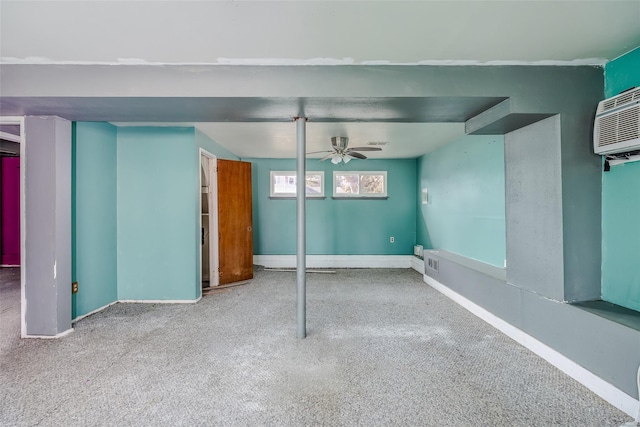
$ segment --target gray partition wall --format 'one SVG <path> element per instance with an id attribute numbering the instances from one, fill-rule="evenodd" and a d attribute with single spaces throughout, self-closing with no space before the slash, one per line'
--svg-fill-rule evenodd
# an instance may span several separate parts
<path id="1" fill-rule="evenodd" d="M 23 196 L 26 222 L 25 226 L 23 262 L 24 275 L 23 304 L 23 336 L 56 336 L 71 329 L 71 122 L 57 117 L 39 117 L 27 116 L 24 121 L 24 134 L 25 144 L 24 151 L 25 179 Z"/>
<path id="2" fill-rule="evenodd" d="M 563 207 L 560 124 L 560 116 L 553 116 L 537 123 L 509 133 L 505 137 L 505 183 L 507 279 L 508 283 L 520 288 L 560 301 L 565 299 L 564 284 Z"/>

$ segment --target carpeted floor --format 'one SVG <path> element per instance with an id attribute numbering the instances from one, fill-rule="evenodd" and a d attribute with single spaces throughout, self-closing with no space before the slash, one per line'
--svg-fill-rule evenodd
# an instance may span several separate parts
<path id="1" fill-rule="evenodd" d="M 140 304 L 117 304 L 74 325 L 75 332 L 59 340 L 19 340 L 19 272 L 0 270 L 1 319 L 0 426 L 14 426 L 397 426 L 617 426 L 631 420 L 573 380 L 432 289 L 412 270 L 338 270 L 336 274 L 308 274 L 308 337 L 302 341 L 295 338 L 295 273 L 258 271 L 252 283 L 205 296 L 199 303 L 178 305 Z"/>

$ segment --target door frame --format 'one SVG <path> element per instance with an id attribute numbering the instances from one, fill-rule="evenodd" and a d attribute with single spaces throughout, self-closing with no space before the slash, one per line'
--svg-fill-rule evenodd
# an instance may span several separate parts
<path id="1" fill-rule="evenodd" d="M 25 165 L 26 161 L 25 150 L 25 145 L 26 141 L 24 129 L 24 116 L 0 116 L 0 125 L 19 125 L 20 129 L 20 220 L 20 246 L 21 300 L 21 308 L 20 312 L 21 322 L 21 337 L 27 337 L 26 322 L 26 283 L 25 279 L 27 266 L 25 253 L 26 239 L 26 222 L 25 199 L 25 176 L 26 170 Z"/>
<path id="2" fill-rule="evenodd" d="M 198 237 L 202 231 L 202 192 L 207 183 L 202 183 L 202 169 L 206 170 L 205 175 L 209 181 L 208 190 L 209 198 L 208 196 L 209 246 L 209 273 L 210 287 L 219 286 L 219 259 L 218 255 L 219 251 L 218 242 L 218 206 L 217 198 L 218 194 L 217 181 L 217 157 L 204 149 L 199 147 L 199 166 L 198 171 L 199 181 L 198 204 Z M 198 275 L 201 279 L 198 285 L 201 290 L 202 284 L 202 250 L 201 237 L 198 241 L 200 268 Z M 203 163 L 203 157 L 207 160 L 205 166 Z"/>

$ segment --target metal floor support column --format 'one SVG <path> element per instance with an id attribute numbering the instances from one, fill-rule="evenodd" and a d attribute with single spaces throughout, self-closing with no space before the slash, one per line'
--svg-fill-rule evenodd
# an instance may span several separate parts
<path id="1" fill-rule="evenodd" d="M 297 179 L 296 183 L 297 195 L 297 284 L 297 338 L 302 339 L 306 337 L 306 218 L 305 214 L 306 202 L 306 167 L 305 163 L 306 149 L 306 118 L 302 117 L 295 118 L 296 123 L 297 141 Z"/>

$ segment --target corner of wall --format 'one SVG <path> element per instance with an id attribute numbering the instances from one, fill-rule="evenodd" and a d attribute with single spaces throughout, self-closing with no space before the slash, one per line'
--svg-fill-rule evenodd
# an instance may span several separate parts
<path id="1" fill-rule="evenodd" d="M 640 180 L 640 163 L 628 163 L 612 167 L 608 172 L 601 174 L 601 256 L 601 297 L 606 301 L 635 310 L 640 312 L 640 267 L 635 256 L 640 249 L 640 230 L 636 227 L 620 227 L 620 224 L 632 224 L 640 214 L 640 193 L 627 190 Z M 606 64 L 604 73 L 605 89 L 605 97 L 611 97 L 631 87 L 640 87 L 640 46 Z"/>
<path id="2" fill-rule="evenodd" d="M 74 201 L 73 208 L 73 249 L 73 281 L 79 282 L 79 292 L 73 295 L 74 310 L 72 318 L 77 318 L 117 300 L 117 128 L 113 125 L 103 122 L 76 122 L 74 129 L 74 163 L 72 168 Z"/>

